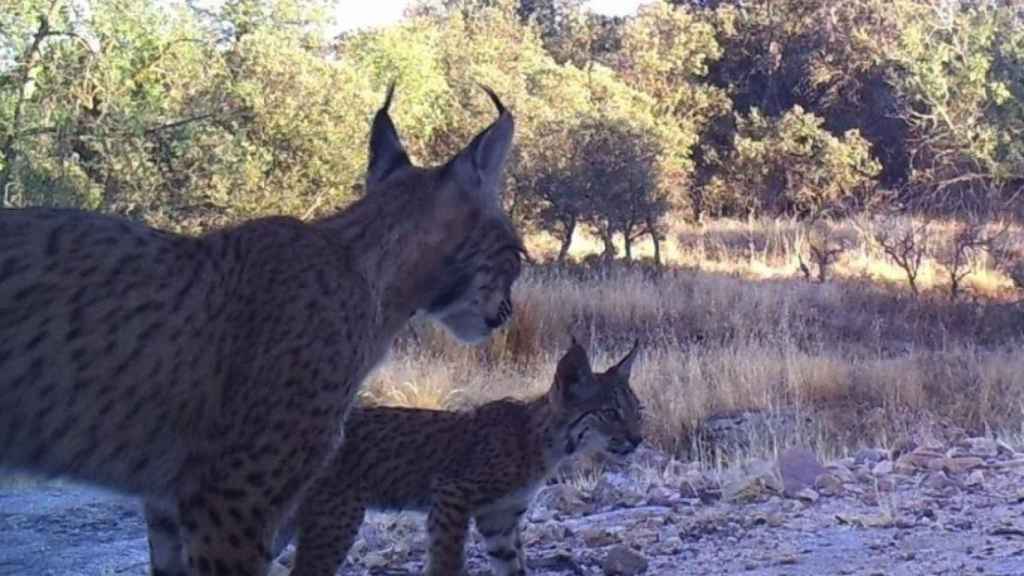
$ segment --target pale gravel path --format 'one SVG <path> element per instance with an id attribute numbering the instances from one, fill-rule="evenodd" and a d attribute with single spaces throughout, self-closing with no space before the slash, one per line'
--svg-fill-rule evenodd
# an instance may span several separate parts
<path id="1" fill-rule="evenodd" d="M 842 497 L 823 498 L 810 505 L 778 498 L 750 504 L 709 503 L 673 497 L 659 506 L 640 501 L 635 507 L 612 510 L 597 505 L 595 513 L 536 513 L 526 532 L 531 559 L 540 564 L 559 565 L 560 569 L 537 568 L 536 575 L 603 574 L 599 564 L 609 546 L 620 542 L 637 547 L 650 563 L 647 574 L 658 576 L 675 574 L 785 576 L 824 576 L 833 575 L 900 576 L 960 575 L 1024 576 L 1024 498 L 1016 497 L 1024 487 L 1024 475 L 1016 470 L 989 479 L 985 487 L 944 494 L 931 493 L 910 481 L 878 502 L 869 492 L 854 489 Z M 146 576 L 147 547 L 140 506 L 135 500 L 77 486 L 46 486 L 0 490 L 0 576 Z M 355 550 L 359 561 L 341 573 L 351 575 L 420 573 L 423 542 L 420 516 L 408 515 L 371 517 Z M 857 527 L 836 518 L 874 518 L 882 510 L 891 510 L 898 521 L 889 527 Z M 475 547 L 469 556 L 472 574 L 488 574 L 481 552 Z M 569 553 L 571 562 L 559 562 L 559 553 Z"/>

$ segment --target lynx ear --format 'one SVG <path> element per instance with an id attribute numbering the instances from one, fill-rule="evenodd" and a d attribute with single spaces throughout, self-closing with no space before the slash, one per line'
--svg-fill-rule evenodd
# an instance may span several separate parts
<path id="1" fill-rule="evenodd" d="M 370 135 L 368 168 L 366 178 L 366 190 L 371 190 L 390 175 L 400 168 L 411 165 L 408 155 L 402 145 L 396 129 L 389 115 L 389 109 L 395 90 L 395 85 L 393 81 L 389 86 L 384 104 L 377 112 L 373 121 Z"/>
<path id="2" fill-rule="evenodd" d="M 592 371 L 587 354 L 581 346 L 574 339 L 568 350 L 559 361 L 556 370 L 554 387 L 558 400 L 565 403 L 572 403 L 589 397 L 595 392 Z"/>
<path id="3" fill-rule="evenodd" d="M 627 354 L 627 355 L 614 366 L 608 370 L 608 373 L 614 374 L 626 380 L 629 379 L 633 362 L 635 359 L 639 350 L 639 339 L 637 338 L 634 342 L 632 349 Z"/>
<path id="4" fill-rule="evenodd" d="M 499 197 L 499 185 L 514 133 L 514 120 L 495 93 L 489 87 L 481 86 L 496 106 L 499 116 L 489 127 L 477 135 L 466 148 L 459 153 L 454 160 L 455 173 L 463 188 L 478 192 L 484 201 L 495 202 Z"/>

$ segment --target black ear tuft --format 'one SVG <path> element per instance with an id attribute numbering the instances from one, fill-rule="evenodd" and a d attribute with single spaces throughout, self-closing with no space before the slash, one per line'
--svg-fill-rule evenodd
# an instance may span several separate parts
<path id="1" fill-rule="evenodd" d="M 477 83 L 480 87 L 490 98 L 495 105 L 499 114 L 499 118 L 507 112 L 505 107 L 498 96 L 492 89 L 485 85 Z"/>
<path id="2" fill-rule="evenodd" d="M 366 180 L 366 190 L 370 190 L 397 170 L 411 164 L 409 158 L 402 145 L 398 134 L 389 114 L 389 110 L 394 94 L 396 85 L 393 81 L 389 86 L 385 101 L 375 115 L 371 129 L 369 149 L 369 159 Z"/>
<path id="3" fill-rule="evenodd" d="M 639 338 L 636 338 L 632 347 L 625 357 L 608 371 L 628 380 L 630 376 L 632 365 L 638 353 L 640 344 Z"/>
<path id="4" fill-rule="evenodd" d="M 478 192 L 481 202 L 495 204 L 500 198 L 499 184 L 511 146 L 514 134 L 514 119 L 494 92 L 489 88 L 481 86 L 495 105 L 499 113 L 498 117 L 488 128 L 476 135 L 469 145 L 458 154 L 454 161 L 455 173 L 460 180 L 464 188 Z"/>

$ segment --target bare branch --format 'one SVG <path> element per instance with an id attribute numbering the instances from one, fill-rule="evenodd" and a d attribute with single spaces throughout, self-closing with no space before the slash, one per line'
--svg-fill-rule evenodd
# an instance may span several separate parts
<path id="1" fill-rule="evenodd" d="M 875 228 L 873 235 L 874 239 L 888 257 L 899 267 L 904 271 L 910 288 L 914 296 L 919 295 L 917 281 L 930 239 L 930 219 L 923 219 L 918 222 L 898 217 L 891 217 L 882 220 Z"/>

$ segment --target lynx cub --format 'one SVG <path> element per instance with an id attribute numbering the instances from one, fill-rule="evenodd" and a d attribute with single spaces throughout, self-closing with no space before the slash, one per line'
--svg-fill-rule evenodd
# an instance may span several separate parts
<path id="1" fill-rule="evenodd" d="M 479 342 L 511 316 L 510 288 L 519 275 L 522 244 L 500 203 L 499 184 L 513 134 L 513 119 L 492 93 L 499 118 L 445 165 L 423 169 L 411 164 L 388 113 L 392 90 L 372 123 L 365 196 L 342 211 L 312 223 L 281 217 L 260 219 L 198 237 L 178 236 L 119 218 L 72 210 L 40 209 L 0 210 L 0 468 L 64 476 L 146 498 L 151 540 L 156 576 L 264 576 L 276 526 L 340 444 L 343 420 L 362 381 L 387 352 L 395 336 L 417 311 L 435 318 L 465 342 Z M 333 473 L 342 482 L 348 471 Z"/>
<path id="2" fill-rule="evenodd" d="M 374 407 L 354 410 L 346 424 L 347 443 L 329 465 L 321 480 L 312 486 L 297 513 L 298 547 L 293 576 L 331 576 L 344 560 L 362 522 L 366 508 L 428 510 L 429 558 L 426 572 L 427 576 L 452 576 L 463 572 L 463 550 L 470 518 L 486 542 L 486 549 L 496 575 L 526 575 L 526 560 L 519 526 L 532 498 L 561 459 L 578 452 L 601 451 L 621 456 L 631 453 L 641 441 L 641 407 L 629 384 L 630 369 L 638 350 L 637 344 L 619 363 L 603 373 L 592 373 L 587 354 L 575 341 L 558 364 L 552 387 L 546 394 L 527 402 L 500 399 L 465 413 L 403 408 Z"/>

